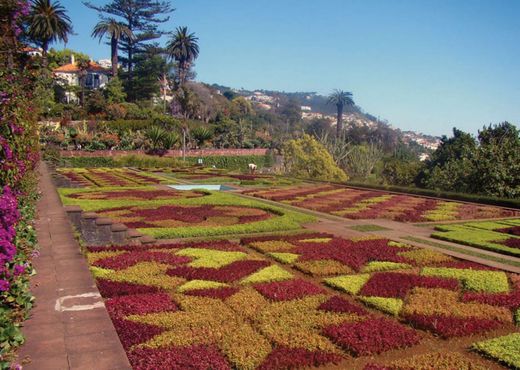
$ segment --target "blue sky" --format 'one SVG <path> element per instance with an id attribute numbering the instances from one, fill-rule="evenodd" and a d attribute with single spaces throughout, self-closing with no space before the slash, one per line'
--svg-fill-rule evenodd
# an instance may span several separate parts
<path id="1" fill-rule="evenodd" d="M 197 79 L 204 82 L 221 84 L 238 88 L 292 91 L 314 91 L 325 94 L 336 88 L 353 92 L 356 103 L 369 113 L 386 119 L 396 127 L 437 135 L 450 134 L 453 126 L 474 133 L 485 124 L 496 123 L 506 120 L 518 124 L 520 120 L 520 0 L 269 0 L 255 1 L 233 0 L 178 0 L 172 2 L 176 10 L 164 29 L 173 30 L 178 26 L 188 26 L 200 39 L 201 54 L 196 64 Z M 109 47 L 90 38 L 92 27 L 98 21 L 96 12 L 83 6 L 79 0 L 61 0 L 72 18 L 77 35 L 72 36 L 67 46 L 88 53 L 94 59 L 109 58 Z M 109 0 L 90 0 L 96 4 L 104 4 Z"/>

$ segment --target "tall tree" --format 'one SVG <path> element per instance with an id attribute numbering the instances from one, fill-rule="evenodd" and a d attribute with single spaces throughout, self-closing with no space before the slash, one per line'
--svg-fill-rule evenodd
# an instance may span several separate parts
<path id="1" fill-rule="evenodd" d="M 172 66 L 163 55 L 161 48 L 154 44 L 155 45 L 146 45 L 143 52 L 138 55 L 135 59 L 136 62 L 133 85 L 129 87 L 129 83 L 126 84 L 126 92 L 127 90 L 129 100 L 133 101 L 138 99 L 147 100 L 159 95 L 161 86 L 160 81 L 164 75 L 169 76 L 171 73 Z M 125 77 L 128 73 L 121 73 L 121 77 Z"/>
<path id="2" fill-rule="evenodd" d="M 168 43 L 166 49 L 169 57 L 177 62 L 177 83 L 182 86 L 186 82 L 188 74 L 193 62 L 199 56 L 199 50 L 198 39 L 193 32 L 190 34 L 187 27 L 178 27 Z"/>
<path id="3" fill-rule="evenodd" d="M 337 131 L 336 135 L 339 139 L 343 128 L 342 122 L 343 124 L 343 113 L 345 106 L 353 106 L 354 104 L 351 92 L 347 92 L 340 90 L 334 90 L 334 92 L 329 96 L 328 100 L 328 104 L 335 105 L 337 109 L 337 125 L 336 129 Z"/>
<path id="4" fill-rule="evenodd" d="M 47 52 L 50 44 L 57 41 L 68 42 L 68 37 L 73 31 L 72 23 L 64 8 L 59 1 L 43 0 L 32 0 L 31 5 L 31 10 L 28 19 L 29 26 L 28 31 L 28 35 L 31 40 L 41 46 L 44 66 L 47 66 Z"/>
<path id="5" fill-rule="evenodd" d="M 86 81 L 88 73 L 88 70 L 90 66 L 90 62 L 88 61 L 77 61 L 76 64 L 79 70 L 78 73 L 78 80 L 80 88 L 80 103 L 81 107 L 84 107 L 85 99 L 85 89 Z"/>
<path id="6" fill-rule="evenodd" d="M 111 52 L 112 76 L 117 76 L 118 68 L 118 47 L 120 39 L 124 36 L 129 39 L 133 39 L 134 37 L 133 33 L 128 26 L 122 23 L 117 21 L 113 18 L 110 18 L 106 20 L 102 20 L 96 24 L 94 28 L 92 33 L 92 37 L 99 38 L 100 42 L 107 34 L 110 38 Z"/>
<path id="7" fill-rule="evenodd" d="M 120 42 L 120 48 L 126 54 L 126 58 L 120 58 L 124 61 L 128 71 L 128 84 L 131 90 L 133 81 L 133 73 L 136 55 L 140 53 L 147 42 L 158 38 L 167 33 L 159 29 L 159 25 L 168 21 L 170 18 L 168 14 L 172 13 L 174 10 L 169 1 L 147 0 L 111 0 L 111 3 L 101 6 L 97 6 L 88 1 L 83 2 L 84 5 L 99 12 L 104 20 L 108 19 L 107 15 L 114 16 L 121 19 L 121 22 L 133 33 L 134 37 L 132 38 L 122 35 Z"/>

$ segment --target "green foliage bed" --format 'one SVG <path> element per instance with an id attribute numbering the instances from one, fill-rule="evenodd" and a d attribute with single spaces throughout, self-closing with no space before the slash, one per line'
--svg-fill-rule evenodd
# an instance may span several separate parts
<path id="1" fill-rule="evenodd" d="M 170 199 L 150 200 L 106 199 L 102 200 L 82 199 L 75 199 L 69 196 L 74 194 L 91 192 L 93 189 L 63 189 L 58 189 L 63 205 L 78 205 L 85 211 L 98 211 L 127 206 L 148 208 L 166 205 L 186 205 L 199 206 L 203 205 L 247 207 L 261 209 L 275 215 L 274 217 L 265 220 L 242 224 L 207 227 L 166 227 L 137 229 L 141 232 L 159 239 L 193 237 L 266 232 L 292 230 L 301 229 L 301 224 L 315 221 L 314 217 L 305 214 L 266 204 L 255 200 L 247 199 L 228 193 L 205 191 L 206 196 L 195 198 L 184 198 L 174 197 Z M 153 187 L 125 187 L 117 190 L 153 190 Z M 98 188 L 93 191 L 101 192 L 104 188 Z M 107 192 L 114 188 L 107 188 Z"/>
<path id="2" fill-rule="evenodd" d="M 436 232 L 432 233 L 432 237 L 439 239 L 466 245 L 499 253 L 520 257 L 520 249 L 507 246 L 501 243 L 507 240 L 516 238 L 515 236 L 505 233 L 494 231 L 498 229 L 520 225 L 520 219 L 512 219 L 510 220 L 480 222 L 470 222 L 462 224 L 450 225 L 440 225 L 435 227 Z"/>

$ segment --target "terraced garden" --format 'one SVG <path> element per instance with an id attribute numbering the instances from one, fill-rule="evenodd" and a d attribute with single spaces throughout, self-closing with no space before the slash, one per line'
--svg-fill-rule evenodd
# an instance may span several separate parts
<path id="1" fill-rule="evenodd" d="M 306 233 L 289 237 L 266 237 L 242 239 L 241 244 L 227 240 L 148 246 L 90 247 L 86 256 L 123 345 L 134 368 L 156 368 L 162 366 L 205 368 L 272 369 L 339 364 L 368 369 L 385 368 L 389 366 L 442 366 L 446 363 L 461 369 L 490 368 L 454 338 L 473 336 L 481 341 L 515 332 L 514 315 L 520 304 L 520 277 L 451 258 L 441 254 L 379 239 L 347 240 L 326 235 Z M 406 360 L 382 362 L 372 356 L 389 352 Z M 451 352 L 440 354 L 435 351 L 423 353 L 426 347 L 434 349 L 436 345 L 440 348 L 453 347 Z M 516 356 L 510 349 L 494 355 L 506 360 Z M 482 345 L 482 351 L 493 347 Z"/>
<path id="2" fill-rule="evenodd" d="M 435 227 L 436 232 L 431 235 L 435 238 L 450 241 L 496 252 L 509 255 L 520 257 L 520 219 L 514 219 L 512 220 L 502 220 L 494 222 L 471 222 L 454 225 L 440 225 Z"/>
<path id="3" fill-rule="evenodd" d="M 133 186 L 166 183 L 172 183 L 172 180 L 151 173 L 125 168 L 61 168 L 56 170 L 58 174 L 65 177 L 74 184 L 80 187 L 101 187 L 124 186 Z"/>
<path id="4" fill-rule="evenodd" d="M 247 194 L 280 202 L 279 206 L 231 193 L 200 190 L 179 191 L 165 186 L 170 178 L 183 183 L 215 183 L 217 178 L 226 183 L 239 176 L 206 171 L 175 172 L 128 169 L 92 169 L 88 170 L 58 170 L 63 176 L 80 175 L 83 180 L 71 179 L 82 187 L 58 189 L 63 205 L 75 205 L 164 241 L 152 244 L 88 246 L 86 255 L 92 274 L 133 369 L 179 368 L 210 369 L 290 369 L 312 367 L 373 370 L 392 369 L 479 369 L 520 368 L 520 333 L 520 275 L 367 233 L 384 232 L 386 228 L 357 228 L 358 237 L 344 237 L 307 230 L 305 224 L 317 221 L 317 217 L 287 209 L 284 204 L 336 214 L 348 218 L 389 218 L 404 221 L 510 216 L 516 214 L 499 208 L 350 189 L 327 185 L 262 189 L 266 183 L 253 185 Z M 438 226 L 438 234 L 446 235 L 446 241 L 469 232 L 477 238 L 478 231 L 495 234 L 487 242 L 506 249 L 505 241 L 518 239 L 518 219 Z"/>
<path id="5" fill-rule="evenodd" d="M 235 195 L 221 192 L 195 191 L 182 191 L 166 188 L 159 190 L 153 187 L 115 189 L 111 188 L 91 189 L 59 189 L 63 205 L 77 205 L 86 211 L 93 211 L 102 216 L 108 217 L 146 234 L 160 239 L 252 233 L 299 229 L 301 224 L 314 221 L 314 217 L 255 201 L 241 198 Z"/>
<path id="6" fill-rule="evenodd" d="M 392 194 L 380 191 L 362 190 L 332 185 L 306 185 L 304 186 L 290 187 L 262 190 L 248 190 L 244 193 L 256 197 L 280 202 L 294 206 L 322 212 L 350 219 L 387 219 L 405 222 L 424 222 L 511 217 L 520 216 L 520 212 L 502 209 L 497 207 L 453 202 L 399 194 Z"/>
<path id="7" fill-rule="evenodd" d="M 247 187 L 249 186 L 260 187 L 294 185 L 302 182 L 294 179 L 264 174 L 239 174 L 220 170 L 208 169 L 179 169 L 157 168 L 152 169 L 146 168 L 141 168 L 141 170 L 158 174 L 164 177 L 196 184 L 234 184 Z"/>

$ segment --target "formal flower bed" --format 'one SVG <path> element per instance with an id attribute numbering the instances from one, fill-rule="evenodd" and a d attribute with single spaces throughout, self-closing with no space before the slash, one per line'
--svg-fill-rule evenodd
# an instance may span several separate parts
<path id="1" fill-rule="evenodd" d="M 72 182 L 83 187 L 112 187 L 149 185 L 174 182 L 152 173 L 141 172 L 127 168 L 60 168 L 55 171 L 60 175 L 63 176 Z"/>
<path id="2" fill-rule="evenodd" d="M 489 368 L 483 363 L 456 352 L 434 352 L 421 355 L 413 356 L 409 358 L 393 361 L 383 364 L 378 364 L 372 363 L 365 366 L 364 370 L 434 370 L 485 370 Z"/>
<path id="3" fill-rule="evenodd" d="M 253 369 L 278 369 L 335 364 L 345 361 L 351 356 L 365 356 L 413 346 L 421 341 L 421 334 L 395 320 L 368 313 L 362 306 L 344 298 L 330 294 L 323 288 L 306 279 L 297 278 L 293 271 L 281 267 L 237 244 L 224 240 L 223 241 L 147 246 L 89 247 L 87 257 L 99 289 L 106 301 L 106 306 L 134 369 L 169 368 Z"/>
<path id="4" fill-rule="evenodd" d="M 278 186 L 293 185 L 298 183 L 301 181 L 294 179 L 263 174 L 241 174 L 220 170 L 215 170 L 210 168 L 204 169 L 197 168 L 185 169 L 171 169 L 161 168 L 157 169 L 143 168 L 140 170 L 156 173 L 162 176 L 198 184 L 235 184 L 243 186 Z"/>
<path id="5" fill-rule="evenodd" d="M 520 333 L 514 333 L 509 335 L 485 341 L 478 342 L 473 345 L 473 348 L 477 351 L 502 363 L 511 368 L 516 369 L 520 368 Z"/>
<path id="6" fill-rule="evenodd" d="M 264 204 L 258 201 L 241 198 L 232 194 L 218 192 L 161 190 L 151 187 L 116 189 L 111 188 L 95 189 L 58 189 L 64 205 L 79 205 L 84 211 L 92 211 L 138 230 L 145 234 L 164 239 L 170 238 L 238 234 L 255 233 L 282 230 L 292 230 L 301 228 L 302 223 L 314 221 L 313 217 L 303 214 Z"/>
<path id="7" fill-rule="evenodd" d="M 458 337 L 480 333 L 499 328 L 513 328 L 516 312 L 520 306 L 519 276 L 474 263 L 458 260 L 440 253 L 382 239 L 368 239 L 348 240 L 325 234 L 297 234 L 290 236 L 274 236 L 243 238 L 242 244 L 261 252 L 277 261 L 316 277 L 321 277 L 324 283 L 342 292 L 347 293 L 366 305 L 387 314 L 401 318 L 414 327 L 429 331 L 443 338 Z"/>
<path id="8" fill-rule="evenodd" d="M 520 238 L 517 234 L 520 226 L 520 219 L 509 219 L 507 220 L 501 220 L 493 222 L 470 222 L 462 224 L 452 225 L 442 225 L 435 228 L 437 231 L 432 234 L 432 237 L 443 240 L 454 242 L 513 256 L 520 256 Z"/>
<path id="9" fill-rule="evenodd" d="M 185 199 L 202 197 L 209 194 L 203 191 L 180 191 L 172 189 L 161 189 L 138 187 L 140 188 L 108 189 L 78 193 L 71 193 L 68 197 L 72 199 L 89 200 L 125 200 L 130 201 L 134 200 L 138 201 L 151 200 L 168 200 L 177 198 L 180 199 Z"/>
<path id="10" fill-rule="evenodd" d="M 246 191 L 247 194 L 266 199 L 283 202 L 295 206 L 332 214 L 351 219 L 375 219 L 382 218 L 405 222 L 423 222 L 507 217 L 520 215 L 520 213 L 491 206 L 472 205 L 455 202 L 450 202 L 430 199 L 413 196 L 391 194 L 380 191 L 361 190 L 330 185 L 316 185 L 264 190 L 252 190 Z"/>

